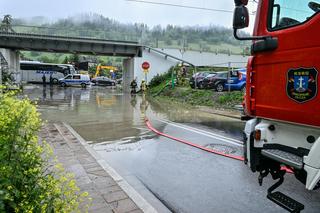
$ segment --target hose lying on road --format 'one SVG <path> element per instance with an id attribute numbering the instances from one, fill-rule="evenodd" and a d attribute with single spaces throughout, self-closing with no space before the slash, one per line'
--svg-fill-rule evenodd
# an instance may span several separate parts
<path id="1" fill-rule="evenodd" d="M 154 132 L 158 135 L 171 139 L 184 144 L 197 148 L 211 153 L 229 158 L 240 161 L 244 161 L 244 157 L 230 154 L 228 154 L 214 150 L 201 146 L 197 144 L 192 143 L 188 141 L 178 138 L 172 136 L 159 131 L 153 127 L 151 123 L 148 118 L 145 118 L 145 122 L 147 126 L 150 130 Z M 287 167 L 283 167 L 280 169 L 284 170 L 289 173 L 293 173 L 292 170 Z"/>
<path id="2" fill-rule="evenodd" d="M 171 139 L 185 144 L 202 150 L 219 155 L 233 159 L 241 161 L 244 161 L 244 159 L 242 156 L 238 156 L 229 154 L 225 154 L 225 153 L 213 150 L 199 145 L 189 142 L 185 140 L 181 139 L 171 136 L 159 131 L 153 127 L 148 119 L 146 117 L 145 121 L 148 128 L 157 134 Z"/>

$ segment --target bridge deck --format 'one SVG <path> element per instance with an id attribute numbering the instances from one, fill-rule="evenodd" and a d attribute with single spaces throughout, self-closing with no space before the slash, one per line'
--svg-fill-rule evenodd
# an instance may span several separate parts
<path id="1" fill-rule="evenodd" d="M 35 34 L 15 33 L 0 32 L 0 47 L 4 48 L 20 50 L 45 51 L 50 52 L 77 53 L 86 54 L 103 55 L 124 56 L 128 56 L 132 57 L 137 56 L 142 57 L 142 50 L 143 46 L 137 42 L 125 41 L 107 40 L 91 38 L 67 37 L 63 36 L 59 36 L 39 35 Z"/>

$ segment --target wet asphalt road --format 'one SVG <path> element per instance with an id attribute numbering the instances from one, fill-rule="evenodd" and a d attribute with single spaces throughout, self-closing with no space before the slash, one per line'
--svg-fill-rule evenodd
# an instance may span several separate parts
<path id="1" fill-rule="evenodd" d="M 146 128 L 143 117 L 148 117 L 155 128 L 167 134 L 204 146 L 226 151 L 235 155 L 242 155 L 241 137 L 243 125 L 240 121 L 222 117 L 194 111 L 183 106 L 171 106 L 163 103 L 159 104 L 149 102 L 139 96 L 135 97 L 126 96 L 114 89 L 108 88 L 94 88 L 83 90 L 79 88 L 70 88 L 64 89 L 55 87 L 43 89 L 34 87 L 24 91 L 33 99 L 38 99 L 39 109 L 43 118 L 52 121 L 66 121 L 86 140 L 93 146 L 96 151 L 149 201 L 153 205 L 161 212 L 171 211 L 178 212 L 286 212 L 266 198 L 267 189 L 273 182 L 270 177 L 265 179 L 262 187 L 258 186 L 257 174 L 251 173 L 247 167 L 241 162 L 212 154 L 177 142 L 155 134 Z M 306 210 L 303 212 L 320 212 L 320 191 L 309 192 L 290 175 L 286 175 L 286 180 L 279 190 L 305 204 Z"/>

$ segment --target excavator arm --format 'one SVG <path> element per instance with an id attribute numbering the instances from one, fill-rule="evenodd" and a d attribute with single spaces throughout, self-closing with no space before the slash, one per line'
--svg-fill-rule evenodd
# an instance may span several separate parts
<path id="1" fill-rule="evenodd" d="M 100 73 L 101 69 L 105 69 L 117 71 L 119 69 L 117 67 L 111 66 L 105 66 L 99 65 L 96 67 L 96 71 L 94 76 L 92 77 L 94 78 L 98 77 Z"/>

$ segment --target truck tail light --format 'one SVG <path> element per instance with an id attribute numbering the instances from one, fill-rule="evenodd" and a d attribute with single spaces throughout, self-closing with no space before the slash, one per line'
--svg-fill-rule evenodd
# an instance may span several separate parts
<path id="1" fill-rule="evenodd" d="M 260 141 L 261 139 L 261 130 L 255 130 L 254 133 L 254 138 L 256 141 Z"/>

